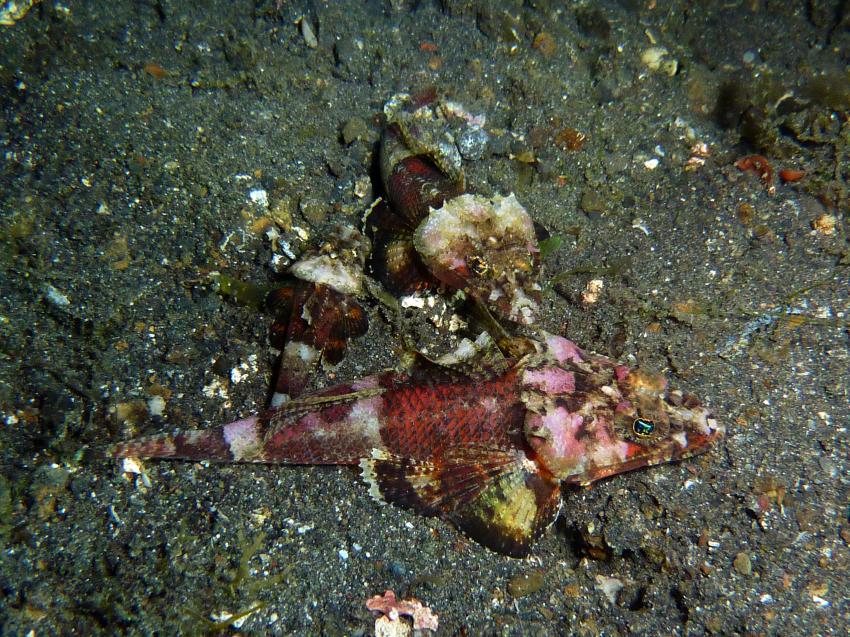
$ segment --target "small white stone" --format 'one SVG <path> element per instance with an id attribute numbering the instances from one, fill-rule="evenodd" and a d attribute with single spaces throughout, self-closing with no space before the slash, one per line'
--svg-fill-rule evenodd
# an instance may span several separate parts
<path id="1" fill-rule="evenodd" d="M 251 202 L 264 208 L 268 208 L 269 204 L 268 195 L 267 191 L 263 189 L 254 189 L 248 192 Z"/>
<path id="2" fill-rule="evenodd" d="M 234 384 L 238 384 L 244 380 L 245 375 L 240 367 L 236 367 L 231 370 L 230 375 L 231 382 Z"/>
<path id="3" fill-rule="evenodd" d="M 228 392 L 226 387 L 219 378 L 216 377 L 208 384 L 202 388 L 202 392 L 206 397 L 211 398 L 219 397 L 222 398 L 228 398 Z"/>
<path id="4" fill-rule="evenodd" d="M 284 272 L 288 267 L 291 261 L 286 255 L 280 254 L 274 254 L 271 259 L 270 264 L 271 269 L 275 272 L 279 274 Z"/>
<path id="5" fill-rule="evenodd" d="M 356 179 L 354 185 L 354 195 L 360 199 L 363 199 L 371 196 L 372 189 L 371 184 L 371 179 L 367 176 L 363 176 Z"/>
<path id="6" fill-rule="evenodd" d="M 633 228 L 641 230 L 644 234 L 648 236 L 650 235 L 650 231 L 644 220 L 639 218 L 635 218 L 632 223 Z"/>
<path id="7" fill-rule="evenodd" d="M 424 298 L 418 294 L 415 294 L 407 296 L 401 298 L 401 308 L 417 308 L 421 309 L 424 308 L 425 302 Z"/>
<path id="8" fill-rule="evenodd" d="M 302 35 L 306 45 L 310 48 L 314 49 L 318 47 L 318 40 L 308 19 L 302 17 L 300 20 L 300 26 Z"/>
<path id="9" fill-rule="evenodd" d="M 624 587 L 624 583 L 619 579 L 615 577 L 610 577 L 602 575 L 596 575 L 596 588 L 602 592 L 612 605 L 616 604 L 617 596 Z"/>
<path id="10" fill-rule="evenodd" d="M 138 458 L 126 457 L 122 459 L 121 469 L 122 473 L 137 475 L 143 474 L 143 469 L 140 461 Z"/>
<path id="11" fill-rule="evenodd" d="M 277 240 L 282 236 L 276 226 L 270 226 L 264 233 L 268 240 L 274 245 Z"/>
<path id="12" fill-rule="evenodd" d="M 604 281 L 601 279 L 592 279 L 587 284 L 584 290 L 581 294 L 582 303 L 585 305 L 591 305 L 597 303 L 604 286 Z"/>
<path id="13" fill-rule="evenodd" d="M 152 396 L 147 402 L 148 411 L 151 416 L 161 417 L 163 415 L 166 404 L 165 399 L 161 396 Z"/>
<path id="14" fill-rule="evenodd" d="M 340 549 L 338 552 L 339 557 L 344 561 L 349 559 L 349 555 L 348 551 L 344 549 Z"/>
<path id="15" fill-rule="evenodd" d="M 48 284 L 45 289 L 45 291 L 48 301 L 59 307 L 65 308 L 70 305 L 70 301 L 68 297 L 53 286 Z"/>

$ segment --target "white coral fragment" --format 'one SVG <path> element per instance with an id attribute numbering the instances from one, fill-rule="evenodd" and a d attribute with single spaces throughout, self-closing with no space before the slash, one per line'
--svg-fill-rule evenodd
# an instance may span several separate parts
<path id="1" fill-rule="evenodd" d="M 612 605 L 616 604 L 618 594 L 624 587 L 624 583 L 619 579 L 615 577 L 610 577 L 602 575 L 596 575 L 596 588 L 603 593 Z"/>

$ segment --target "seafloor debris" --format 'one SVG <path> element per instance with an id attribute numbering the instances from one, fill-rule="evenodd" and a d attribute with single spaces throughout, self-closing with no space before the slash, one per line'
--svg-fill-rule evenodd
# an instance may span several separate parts
<path id="1" fill-rule="evenodd" d="M 662 46 L 652 46 L 643 51 L 640 58 L 643 65 L 653 72 L 660 72 L 672 77 L 678 72 L 678 60 L 669 56 L 669 50 Z"/>
<path id="2" fill-rule="evenodd" d="M 595 588 L 603 593 L 608 600 L 612 605 L 616 605 L 619 592 L 624 588 L 624 584 L 619 578 L 602 575 L 597 575 L 595 579 L 596 583 Z"/>
<path id="3" fill-rule="evenodd" d="M 757 174 L 766 187 L 769 195 L 774 195 L 776 191 L 774 180 L 774 170 L 765 156 L 757 155 L 751 155 L 738 159 L 735 163 L 736 168 L 742 171 L 750 171 Z"/>
<path id="4" fill-rule="evenodd" d="M 39 0 L 6 0 L 0 7 L 0 25 L 7 26 L 11 26 L 24 17 L 34 5 L 41 1 Z"/>
<path id="5" fill-rule="evenodd" d="M 815 231 L 823 235 L 829 236 L 835 234 L 838 220 L 836 216 L 828 213 L 823 213 L 812 222 L 812 226 Z"/>
<path id="6" fill-rule="evenodd" d="M 542 569 L 532 569 L 532 570 L 518 574 L 511 578 L 507 584 L 507 590 L 514 599 L 519 599 L 534 594 L 543 588 L 546 578 L 546 571 Z"/>
<path id="7" fill-rule="evenodd" d="M 800 180 L 806 175 L 806 170 L 784 168 L 779 170 L 778 174 L 781 180 L 786 183 L 791 183 L 796 182 Z"/>
<path id="8" fill-rule="evenodd" d="M 415 631 L 436 631 L 438 627 L 438 616 L 418 600 L 414 598 L 398 600 L 392 590 L 388 590 L 382 595 L 377 595 L 367 600 L 366 607 L 371 611 L 375 611 L 383 615 L 376 620 L 376 637 L 409 634 L 410 627 Z M 389 632 L 394 624 L 406 627 L 408 632 L 403 632 L 397 629 L 393 632 Z M 401 618 L 409 616 L 412 620 L 412 624 Z"/>
<path id="9" fill-rule="evenodd" d="M 692 172 L 702 168 L 705 164 L 706 160 L 710 155 L 710 149 L 707 143 L 700 141 L 693 143 L 690 149 L 690 156 L 683 166 L 683 170 L 687 172 Z"/>
<path id="10" fill-rule="evenodd" d="M 805 316 L 809 310 L 808 303 L 804 302 L 797 308 L 789 305 L 780 306 L 754 318 L 746 323 L 739 334 L 730 336 L 715 352 L 718 356 L 725 358 L 731 358 L 743 351 L 748 347 L 754 335 L 759 332 L 766 329 L 784 316 Z"/>

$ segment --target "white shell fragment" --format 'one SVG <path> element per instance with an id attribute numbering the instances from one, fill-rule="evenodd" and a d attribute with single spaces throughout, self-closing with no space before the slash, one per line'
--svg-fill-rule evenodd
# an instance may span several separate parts
<path id="1" fill-rule="evenodd" d="M 678 61 L 674 58 L 668 57 L 669 52 L 664 46 L 654 46 L 648 48 L 641 53 L 641 63 L 651 71 L 656 72 L 661 72 L 671 77 L 677 74 L 678 68 Z"/>
<path id="2" fill-rule="evenodd" d="M 299 21 L 300 30 L 305 43 L 309 48 L 314 49 L 318 47 L 318 39 L 312 26 L 307 18 L 301 17 Z"/>
<path id="3" fill-rule="evenodd" d="M 147 404 L 148 411 L 151 416 L 160 417 L 164 414 L 166 403 L 165 399 L 161 396 L 155 395 L 148 399 Z"/>

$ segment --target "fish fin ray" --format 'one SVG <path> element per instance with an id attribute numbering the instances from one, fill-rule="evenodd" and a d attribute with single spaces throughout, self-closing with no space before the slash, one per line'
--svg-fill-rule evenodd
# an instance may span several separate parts
<path id="1" fill-rule="evenodd" d="M 282 403 L 272 410 L 274 422 L 287 421 L 330 406 L 352 403 L 358 400 L 379 396 L 387 390 L 381 387 L 375 387 L 349 391 L 342 393 L 327 394 L 323 393 L 316 393 L 293 399 Z"/>
<path id="2" fill-rule="evenodd" d="M 379 500 L 428 515 L 441 517 L 452 522 L 472 539 L 497 552 L 515 557 L 527 556 L 533 544 L 557 517 L 561 502 L 559 481 L 543 472 L 519 450 L 479 445 L 470 445 L 454 449 L 439 457 L 421 460 L 391 454 L 381 450 L 373 450 L 372 457 L 361 460 L 362 476 L 369 485 L 372 496 Z"/>
<path id="3" fill-rule="evenodd" d="M 506 373 L 511 368 L 511 362 L 504 356 L 496 343 L 487 331 L 482 331 L 474 342 L 464 338 L 455 350 L 439 357 L 431 357 L 421 352 L 408 352 L 407 369 L 411 376 L 430 378 L 443 376 L 453 380 L 458 379 L 490 380 Z"/>

